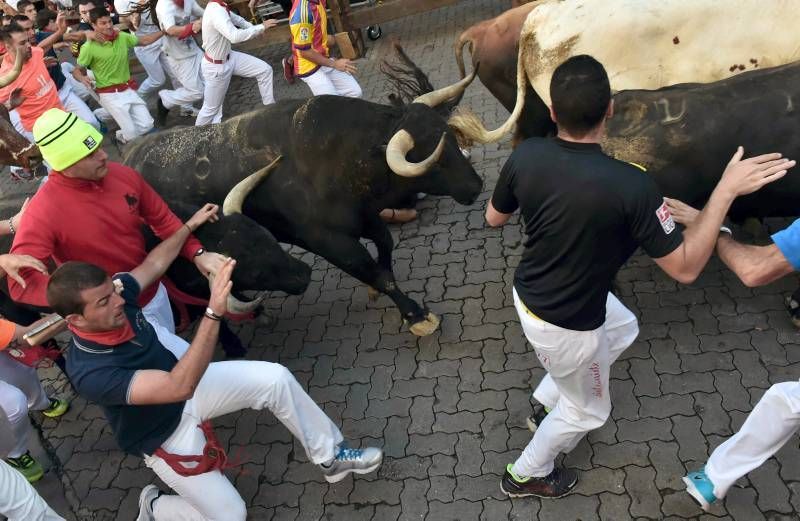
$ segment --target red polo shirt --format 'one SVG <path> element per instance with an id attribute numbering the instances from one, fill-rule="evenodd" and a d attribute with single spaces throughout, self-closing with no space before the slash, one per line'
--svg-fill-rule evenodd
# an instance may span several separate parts
<path id="1" fill-rule="evenodd" d="M 110 275 L 129 271 L 141 264 L 147 255 L 144 238 L 139 227 L 146 223 L 159 238 L 166 239 L 181 227 L 182 223 L 171 211 L 163 200 L 135 170 L 118 163 L 108 162 L 108 173 L 101 181 L 90 181 L 67 177 L 53 170 L 48 180 L 32 198 L 21 221 L 10 253 L 30 255 L 45 262 L 51 258 L 58 264 L 70 261 L 83 261 L 99 265 Z M 38 306 L 47 306 L 46 288 L 49 277 L 29 268 L 20 272 L 28 285 L 25 289 L 9 277 L 9 291 L 14 300 Z M 201 245 L 197 239 L 190 235 L 181 252 L 184 257 L 191 260 Z M 138 302 L 143 306 L 151 300 L 158 288 L 155 284 L 142 291 Z"/>

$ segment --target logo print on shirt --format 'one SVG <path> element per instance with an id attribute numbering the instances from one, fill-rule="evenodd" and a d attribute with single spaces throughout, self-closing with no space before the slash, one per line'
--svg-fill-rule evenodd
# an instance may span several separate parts
<path id="1" fill-rule="evenodd" d="M 667 206 L 665 201 L 655 212 L 657 217 L 663 229 L 666 234 L 670 234 L 675 228 L 675 223 Z"/>
<path id="2" fill-rule="evenodd" d="M 138 202 L 138 198 L 133 194 L 125 194 L 125 200 L 129 207 L 129 211 L 134 214 L 136 211 L 137 206 Z"/>
<path id="3" fill-rule="evenodd" d="M 36 98 L 40 98 L 46 95 L 55 85 L 49 77 L 45 77 L 40 75 L 37 79 L 38 84 L 39 83 L 40 87 L 36 94 Z"/>
<path id="4" fill-rule="evenodd" d="M 309 39 L 309 32 L 308 28 L 304 27 L 300 29 L 300 39 L 304 41 Z"/>

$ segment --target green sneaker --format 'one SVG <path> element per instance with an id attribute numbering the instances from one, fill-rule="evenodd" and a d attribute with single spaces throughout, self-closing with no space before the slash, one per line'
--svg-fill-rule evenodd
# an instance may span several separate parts
<path id="1" fill-rule="evenodd" d="M 50 398 L 50 406 L 42 411 L 42 414 L 50 418 L 56 418 L 61 416 L 67 412 L 69 408 L 70 404 L 67 400 L 55 398 Z"/>
<path id="2" fill-rule="evenodd" d="M 29 483 L 33 483 L 41 479 L 44 473 L 42 466 L 32 457 L 28 451 L 19 457 L 15 458 L 9 457 L 4 460 L 12 467 L 18 471 L 26 478 Z"/>

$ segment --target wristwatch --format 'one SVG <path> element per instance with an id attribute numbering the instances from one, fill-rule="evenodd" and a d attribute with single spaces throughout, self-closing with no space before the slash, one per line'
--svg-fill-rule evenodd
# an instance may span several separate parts
<path id="1" fill-rule="evenodd" d="M 731 229 L 728 227 L 723 225 L 723 226 L 720 227 L 720 232 L 722 233 L 726 233 L 730 236 L 732 237 L 733 234 Z"/>
<path id="2" fill-rule="evenodd" d="M 193 257 L 195 258 L 205 253 L 205 249 L 201 247 L 195 252 Z"/>

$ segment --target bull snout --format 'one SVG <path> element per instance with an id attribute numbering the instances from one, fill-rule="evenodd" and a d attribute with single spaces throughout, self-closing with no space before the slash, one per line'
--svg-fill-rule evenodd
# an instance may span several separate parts
<path id="1" fill-rule="evenodd" d="M 292 295 L 302 294 L 307 288 L 310 283 L 311 272 L 311 268 L 304 263 L 289 256 L 290 261 L 286 263 L 284 269 L 277 273 L 274 288 Z"/>
<path id="2" fill-rule="evenodd" d="M 474 204 L 477 199 L 483 190 L 483 179 L 475 172 L 469 179 L 469 180 L 462 185 L 461 190 L 457 190 L 453 195 L 453 198 L 460 204 L 468 206 Z"/>

